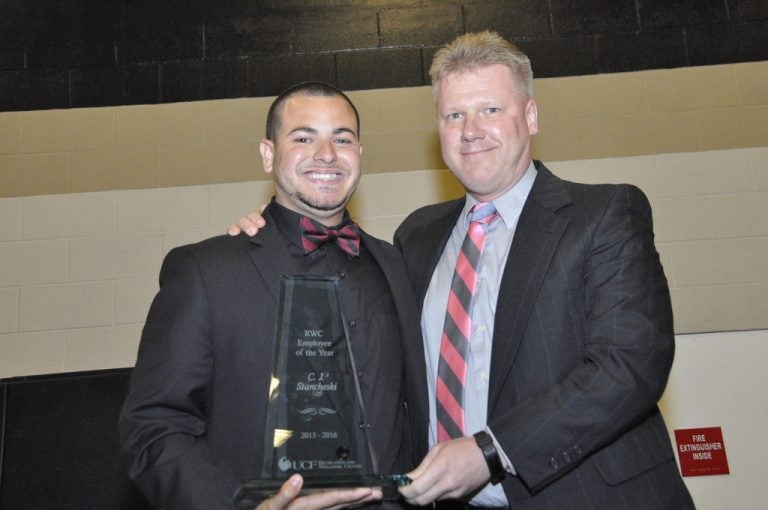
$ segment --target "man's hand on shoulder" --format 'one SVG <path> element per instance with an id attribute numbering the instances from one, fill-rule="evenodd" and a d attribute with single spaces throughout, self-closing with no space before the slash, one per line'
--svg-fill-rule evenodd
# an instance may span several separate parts
<path id="1" fill-rule="evenodd" d="M 281 487 L 278 494 L 258 505 L 255 510 L 336 510 L 347 507 L 359 505 L 381 499 L 383 493 L 377 488 L 362 488 L 331 490 L 313 493 L 305 496 L 300 496 L 303 480 L 300 475 L 294 474 Z"/>
<path id="2" fill-rule="evenodd" d="M 260 229 L 264 227 L 267 224 L 262 215 L 262 214 L 267 205 L 261 205 L 258 211 L 254 211 L 239 219 L 236 224 L 231 224 L 227 229 L 228 236 L 236 236 L 243 232 L 252 237 L 256 235 Z"/>

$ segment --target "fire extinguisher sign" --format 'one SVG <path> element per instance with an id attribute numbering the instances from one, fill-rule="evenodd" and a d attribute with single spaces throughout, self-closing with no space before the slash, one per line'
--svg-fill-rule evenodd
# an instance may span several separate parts
<path id="1" fill-rule="evenodd" d="M 700 476 L 724 474 L 729 474 L 729 469 L 721 427 L 709 427 L 707 428 L 697 428 L 674 430 L 682 476 Z"/>

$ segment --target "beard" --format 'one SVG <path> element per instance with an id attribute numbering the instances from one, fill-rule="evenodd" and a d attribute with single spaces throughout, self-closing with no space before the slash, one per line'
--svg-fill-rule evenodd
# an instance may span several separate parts
<path id="1" fill-rule="evenodd" d="M 349 201 L 350 195 L 345 196 L 343 199 L 335 201 L 318 199 L 314 199 L 305 195 L 302 193 L 297 191 L 294 195 L 300 202 L 314 209 L 324 211 L 333 211 L 344 208 Z"/>

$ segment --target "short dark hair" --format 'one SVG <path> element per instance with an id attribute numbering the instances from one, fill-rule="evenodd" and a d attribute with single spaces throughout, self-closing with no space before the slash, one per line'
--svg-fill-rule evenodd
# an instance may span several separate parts
<path id="1" fill-rule="evenodd" d="M 355 106 L 346 94 L 336 87 L 325 82 L 319 81 L 308 81 L 293 85 L 278 95 L 271 105 L 268 112 L 266 123 L 266 138 L 271 141 L 275 140 L 276 134 L 282 123 L 282 114 L 285 101 L 289 98 L 296 95 L 335 97 L 341 97 L 348 103 L 354 112 L 357 125 L 357 136 L 360 137 L 360 120 L 358 112 Z"/>

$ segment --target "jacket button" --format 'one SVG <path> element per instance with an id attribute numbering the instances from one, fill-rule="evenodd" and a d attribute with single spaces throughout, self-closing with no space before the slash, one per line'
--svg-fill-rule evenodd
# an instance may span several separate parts
<path id="1" fill-rule="evenodd" d="M 559 463 L 557 459 L 555 458 L 551 458 L 549 461 L 549 465 L 552 469 L 557 470 L 559 467 Z"/>
<path id="2" fill-rule="evenodd" d="M 566 463 L 569 463 L 571 460 L 571 455 L 567 452 L 563 452 L 561 456 L 562 460 Z"/>
<path id="3" fill-rule="evenodd" d="M 354 328 L 358 325 L 357 324 L 356 320 L 350 320 L 349 322 L 349 326 L 353 328 Z"/>
<path id="4" fill-rule="evenodd" d="M 578 446 L 574 446 L 572 449 L 572 454 L 575 456 L 580 456 L 582 453 L 582 451 L 580 447 Z"/>

